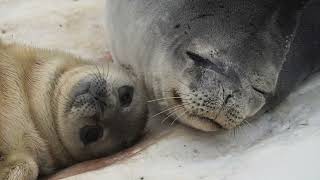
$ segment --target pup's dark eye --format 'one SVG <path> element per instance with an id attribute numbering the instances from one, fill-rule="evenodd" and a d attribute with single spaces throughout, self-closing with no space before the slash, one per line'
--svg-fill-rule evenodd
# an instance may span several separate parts
<path id="1" fill-rule="evenodd" d="M 101 138 L 103 135 L 103 128 L 101 126 L 97 125 L 93 126 L 86 126 L 80 129 L 80 138 L 82 142 L 86 145 L 94 142 Z"/>
<path id="2" fill-rule="evenodd" d="M 130 86 L 123 86 L 118 89 L 118 90 L 120 105 L 123 107 L 127 107 L 131 104 L 133 96 L 134 90 L 134 88 Z"/>

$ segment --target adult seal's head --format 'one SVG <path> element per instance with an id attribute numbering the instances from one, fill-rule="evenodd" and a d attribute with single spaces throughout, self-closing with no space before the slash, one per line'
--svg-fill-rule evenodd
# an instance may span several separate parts
<path id="1" fill-rule="evenodd" d="M 145 83 L 152 99 L 159 99 L 159 103 L 163 110 L 167 110 L 171 116 L 183 123 L 205 131 L 213 131 L 219 127 L 230 129 L 240 125 L 271 106 L 286 95 L 300 80 L 304 78 L 319 66 L 317 62 L 316 45 L 311 45 L 306 42 L 311 35 L 319 42 L 319 33 L 308 30 L 302 26 L 319 27 L 319 21 L 312 18 L 317 12 L 316 5 L 305 13 L 305 24 L 300 24 L 301 14 L 308 0 L 200 0 L 196 1 L 188 0 L 176 0 L 172 1 L 160 0 L 127 0 L 119 1 L 107 0 L 107 34 L 112 54 L 116 60 L 125 65 L 130 66 L 137 71 L 142 73 L 145 79 Z M 307 55 L 314 54 L 311 58 L 306 60 L 302 59 L 303 55 Z M 309 50 L 301 47 L 300 43 L 305 43 Z M 315 0 L 312 4 L 319 4 L 319 1 Z M 296 37 L 298 32 L 302 37 Z"/>

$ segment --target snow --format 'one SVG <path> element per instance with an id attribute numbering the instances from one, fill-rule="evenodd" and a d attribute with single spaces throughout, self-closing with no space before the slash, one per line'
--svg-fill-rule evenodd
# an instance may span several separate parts
<path id="1" fill-rule="evenodd" d="M 203 133 L 189 129 L 179 125 L 171 128 L 170 134 L 138 155 L 126 161 L 121 162 L 97 171 L 86 173 L 68 179 L 84 179 L 88 178 L 107 179 L 141 179 L 149 180 L 174 179 L 193 180 L 197 179 L 220 180 L 247 180 L 251 179 L 258 180 L 320 180 L 320 174 L 319 170 L 320 160 L 318 153 L 320 149 L 320 113 L 319 109 L 320 101 L 320 74 L 317 74 L 300 88 L 291 94 L 289 98 L 273 111 L 265 114 L 260 118 L 238 131 L 236 136 L 229 132 L 209 133 Z"/>
<path id="2" fill-rule="evenodd" d="M 319 180 L 320 154 L 320 74 L 316 74 L 296 90 L 279 106 L 248 125 L 237 130 L 235 134 L 231 132 L 204 133 L 179 125 L 169 127 L 170 123 L 159 125 L 159 119 L 152 120 L 149 128 L 160 127 L 154 134 L 159 133 L 159 129 L 165 129 L 169 132 L 155 143 L 138 154 L 130 158 L 99 170 L 85 173 L 66 179 L 138 179 L 151 180 L 174 179 L 193 180 L 197 179 L 220 180 L 247 180 L 251 179 L 258 180 Z M 107 48 L 105 43 L 104 24 L 104 0 L 0 0 L 0 38 L 6 41 L 21 42 L 41 47 L 54 48 L 70 51 L 78 55 L 94 59 L 102 58 Z"/>

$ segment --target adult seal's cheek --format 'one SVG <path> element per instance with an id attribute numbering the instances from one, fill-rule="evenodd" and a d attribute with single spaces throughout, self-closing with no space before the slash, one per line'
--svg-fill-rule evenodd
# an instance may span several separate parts
<path id="1" fill-rule="evenodd" d="M 320 30 L 320 20 L 312 18 L 320 15 L 318 0 L 270 1 L 258 0 L 253 2 L 248 0 L 238 1 L 231 0 L 219 1 L 204 0 L 200 1 L 178 0 L 174 1 L 156 0 L 125 0 L 119 1 L 107 0 L 106 13 L 108 44 L 116 61 L 124 66 L 132 67 L 133 71 L 143 77 L 150 99 L 159 99 L 158 104 L 162 105 L 159 112 L 169 108 L 179 107 L 181 109 L 173 109 L 172 120 L 177 119 L 185 124 L 204 131 L 211 129 L 209 124 L 226 129 L 237 127 L 247 120 L 272 107 L 283 100 L 301 81 L 319 68 L 319 47 L 316 42 L 320 41 L 320 36 L 318 30 L 307 28 L 312 26 Z"/>

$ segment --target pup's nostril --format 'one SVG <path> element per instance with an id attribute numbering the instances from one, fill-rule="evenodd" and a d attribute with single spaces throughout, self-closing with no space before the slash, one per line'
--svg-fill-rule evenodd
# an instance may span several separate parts
<path id="1" fill-rule="evenodd" d="M 120 102 L 120 106 L 124 107 L 128 107 L 131 103 L 133 98 L 134 90 L 135 89 L 131 86 L 123 86 L 118 89 L 119 100 Z"/>
<path id="2" fill-rule="evenodd" d="M 103 129 L 102 127 L 98 125 L 93 125 L 95 126 L 86 126 L 80 129 L 80 138 L 84 145 L 85 143 L 85 145 L 95 142 L 103 136 Z"/>
<path id="3" fill-rule="evenodd" d="M 86 78 L 81 80 L 76 84 L 76 85 L 73 90 L 74 96 L 75 97 L 88 93 L 88 92 L 90 88 L 91 83 L 90 79 Z"/>
<path id="4" fill-rule="evenodd" d="M 224 104 L 227 104 L 229 100 L 234 96 L 230 94 L 225 98 Z"/>

